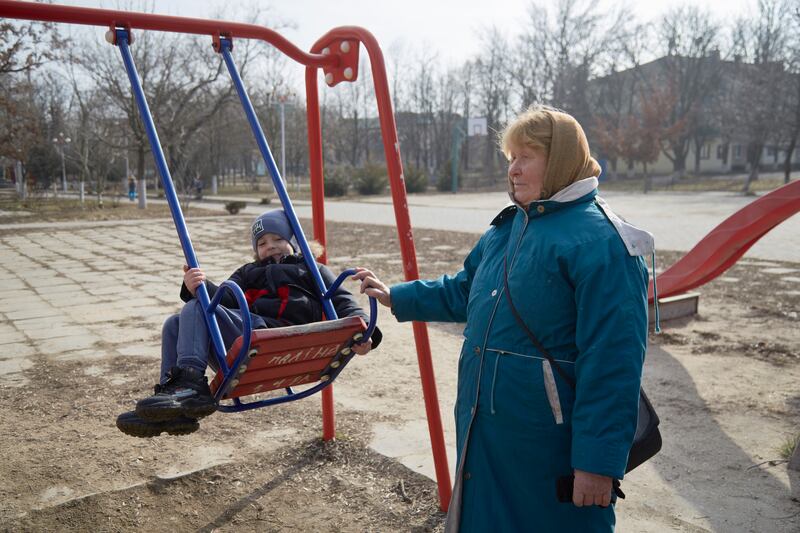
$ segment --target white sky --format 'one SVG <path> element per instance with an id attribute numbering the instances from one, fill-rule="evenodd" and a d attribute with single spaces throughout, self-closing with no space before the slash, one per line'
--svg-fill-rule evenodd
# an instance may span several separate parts
<path id="1" fill-rule="evenodd" d="M 254 0 L 154 0 L 154 13 L 203 18 L 213 18 L 215 13 L 224 13 L 223 18 L 236 20 L 235 13 L 247 12 L 249 6 L 259 5 L 270 6 L 275 15 L 294 23 L 297 28 L 281 30 L 282 34 L 303 50 L 308 50 L 319 37 L 336 26 L 349 25 L 363 26 L 375 35 L 385 54 L 394 45 L 400 44 L 411 50 L 418 50 L 422 45 L 438 52 L 439 57 L 447 64 L 457 65 L 478 52 L 477 32 L 483 27 L 494 26 L 508 29 L 509 36 L 518 33 L 526 22 L 530 0 L 395 0 L 391 1 L 371 0 L 276 0 L 269 2 Z M 671 7 L 688 3 L 706 8 L 722 19 L 745 13 L 753 8 L 757 0 L 646 0 L 631 2 L 634 12 L 643 20 L 653 19 Z M 117 2 L 93 0 L 55 0 L 56 3 L 93 7 L 117 8 Z M 612 0 L 599 0 L 600 7 L 618 4 Z"/>

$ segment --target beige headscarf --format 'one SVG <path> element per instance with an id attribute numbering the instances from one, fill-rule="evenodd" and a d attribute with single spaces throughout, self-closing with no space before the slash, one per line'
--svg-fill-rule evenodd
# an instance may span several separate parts
<path id="1" fill-rule="evenodd" d="M 582 127 L 574 118 L 566 113 L 547 111 L 552 121 L 552 138 L 542 192 L 542 199 L 550 198 L 553 194 L 582 179 L 599 176 L 601 171 L 600 166 L 595 159 L 591 157 L 588 143 Z"/>
<path id="2" fill-rule="evenodd" d="M 579 123 L 570 115 L 547 106 L 535 105 L 521 114 L 505 128 L 501 135 L 501 144 L 503 151 L 507 154 L 510 145 L 523 144 L 548 151 L 548 161 L 542 190 L 541 199 L 545 200 L 573 183 L 588 177 L 599 176 L 601 169 L 596 160 L 592 158 L 585 134 Z"/>

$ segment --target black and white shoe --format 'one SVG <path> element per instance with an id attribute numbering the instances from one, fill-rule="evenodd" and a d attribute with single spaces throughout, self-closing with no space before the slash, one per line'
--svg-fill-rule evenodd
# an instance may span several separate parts
<path id="1" fill-rule="evenodd" d="M 211 394 L 205 374 L 199 370 L 187 367 L 175 367 L 170 370 L 167 381 L 162 385 L 156 385 L 154 395 L 137 402 L 135 413 L 141 418 L 149 420 L 160 421 L 184 417 L 192 419 L 198 419 L 209 415 L 217 410 L 217 405 Z"/>
<path id="2" fill-rule="evenodd" d="M 159 421 L 149 420 L 141 418 L 133 411 L 129 411 L 118 416 L 116 423 L 119 430 L 128 435 L 143 438 L 155 437 L 165 432 L 171 435 L 186 435 L 195 432 L 199 427 L 198 420 L 182 416 L 174 419 Z"/>

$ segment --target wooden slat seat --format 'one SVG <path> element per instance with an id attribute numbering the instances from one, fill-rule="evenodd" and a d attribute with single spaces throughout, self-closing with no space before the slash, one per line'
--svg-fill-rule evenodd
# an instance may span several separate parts
<path id="1" fill-rule="evenodd" d="M 249 352 L 238 369 L 231 368 L 237 378 L 229 381 L 220 399 L 230 399 L 330 379 L 331 370 L 339 370 L 353 356 L 348 347 L 354 336 L 366 330 L 366 325 L 360 317 L 349 317 L 341 319 L 281 328 L 254 330 L 252 334 Z M 226 355 L 228 366 L 232 366 L 241 350 L 242 337 L 238 337 Z M 224 379 L 224 374 L 220 369 L 211 383 L 211 393 L 218 397 L 217 391 Z"/>

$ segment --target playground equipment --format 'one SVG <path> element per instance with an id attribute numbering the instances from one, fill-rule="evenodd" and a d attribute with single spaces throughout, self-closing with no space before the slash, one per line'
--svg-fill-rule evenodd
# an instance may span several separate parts
<path id="1" fill-rule="evenodd" d="M 755 200 L 726 219 L 709 233 L 682 258 L 657 277 L 658 298 L 664 298 L 684 293 L 708 282 L 720 275 L 733 265 L 743 254 L 765 234 L 800 210 L 800 180 L 785 185 Z M 651 282 L 649 298 L 653 301 L 653 286 Z"/>
<path id="2" fill-rule="evenodd" d="M 351 347 L 356 341 L 370 337 L 376 325 L 377 305 L 374 299 L 370 299 L 371 316 L 369 326 L 365 326 L 359 317 L 355 321 L 339 320 L 330 298 L 347 275 L 352 275 L 356 270 L 345 271 L 327 290 L 316 265 L 314 255 L 310 249 L 251 103 L 231 56 L 232 45 L 229 38 L 221 38 L 214 47 L 223 56 L 252 129 L 310 273 L 314 280 L 326 317 L 333 322 L 306 325 L 301 328 L 289 328 L 295 333 L 290 336 L 279 331 L 258 337 L 261 342 L 251 343 L 251 320 L 246 299 L 240 287 L 232 282 L 223 282 L 219 292 L 212 301 L 204 284 L 198 287 L 197 296 L 202 306 L 220 369 L 213 383 L 215 400 L 232 399 L 233 405 L 219 405 L 220 411 L 241 411 L 301 399 L 328 387 L 353 356 Z M 130 30 L 119 29 L 107 31 L 106 39 L 119 48 L 149 140 L 187 263 L 192 268 L 199 267 L 142 86 L 129 47 L 131 40 Z M 238 354 L 232 349 L 227 357 L 215 313 L 225 289 L 231 291 L 236 299 L 243 316 L 243 335 L 238 341 Z M 286 387 L 286 396 L 242 404 L 240 397 Z M 295 339 L 303 348 L 300 352 L 285 354 L 288 345 L 277 343 L 284 351 L 276 354 L 277 347 L 264 341 L 279 337 Z M 319 384 L 296 394 L 290 387 L 311 382 Z"/>
<path id="3" fill-rule="evenodd" d="M 276 32 L 257 25 L 99 9 L 0 0 L 0 17 L 108 27 L 107 38 L 119 47 L 150 141 L 188 266 L 195 267 L 197 263 L 146 101 L 128 49 L 134 29 L 209 35 L 215 50 L 221 53 L 231 75 L 279 196 L 306 258 L 312 258 L 284 187 L 276 165 L 234 66 L 230 55 L 234 39 L 261 39 L 307 68 L 305 77 L 314 238 L 326 246 L 321 122 L 317 81 L 320 67 L 329 86 L 357 80 L 359 48 L 363 45 L 369 56 L 397 226 L 405 279 L 411 280 L 419 277 L 404 185 L 399 147 L 383 56 L 375 38 L 365 28 L 341 27 L 324 34 L 306 54 Z M 226 370 L 213 381 L 217 397 L 233 399 L 235 411 L 263 405 L 241 404 L 239 397 L 247 393 L 320 380 L 320 385 L 311 388 L 322 391 L 323 417 L 323 438 L 328 441 L 334 437 L 333 389 L 330 384 L 351 355 L 348 351 L 354 335 L 370 333 L 361 324 L 329 322 L 321 324 L 341 332 L 340 342 L 332 339 L 330 331 L 317 331 L 327 344 L 321 348 L 326 357 L 312 364 L 294 351 L 298 373 L 288 379 L 282 374 L 275 380 L 275 353 L 258 353 L 267 343 L 273 351 L 282 344 L 268 333 L 256 332 L 252 343 L 247 319 L 243 337 L 226 357 L 213 315 L 214 306 L 220 300 L 210 301 L 203 285 L 197 290 L 204 309 L 211 310 L 209 324 L 220 367 Z M 441 508 L 446 511 L 450 498 L 451 486 L 426 324 L 414 322 L 413 326 Z M 285 334 L 280 342 L 288 342 L 296 349 L 301 339 L 310 340 L 309 325 Z M 243 308 L 247 308 L 242 291 L 223 283 L 219 294 L 230 289 Z M 330 319 L 337 317 L 330 301 L 323 299 L 325 314 Z M 242 377 L 239 372 L 249 364 L 251 368 Z M 322 279 L 317 279 L 318 287 L 323 288 Z M 327 258 L 324 254 L 319 260 L 324 264 Z"/>

